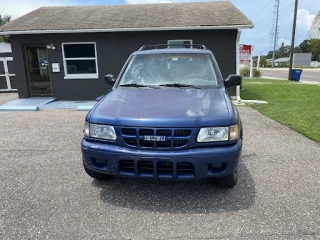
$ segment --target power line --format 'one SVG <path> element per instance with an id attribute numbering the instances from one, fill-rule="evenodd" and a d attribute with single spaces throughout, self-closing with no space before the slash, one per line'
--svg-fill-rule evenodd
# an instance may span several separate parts
<path id="1" fill-rule="evenodd" d="M 266 18 L 264 13 L 263 15 L 262 15 L 258 18 L 255 20 L 252 21 L 255 23 L 259 23 L 264 22 L 269 20 L 267 16 Z M 272 15 L 272 12 L 265 12 L 269 14 L 267 15 Z"/>
<path id="2" fill-rule="evenodd" d="M 269 20 L 268 17 L 264 16 L 267 14 L 269 15 L 267 16 L 272 16 L 273 11 L 269 11 L 273 9 L 271 8 L 269 9 L 268 9 L 261 14 L 259 15 L 260 16 L 252 21 L 256 24 L 257 24 L 268 21 Z"/>
<path id="3" fill-rule="evenodd" d="M 256 18 L 258 15 L 258 19 L 261 15 L 258 14 L 261 13 L 271 2 L 270 0 L 261 10 L 257 12 L 257 14 L 252 18 Z"/>
<path id="4" fill-rule="evenodd" d="M 270 3 L 269 1 L 268 5 L 267 5 L 262 9 L 259 11 L 259 15 L 258 13 L 254 18 L 254 20 L 256 20 L 262 17 L 267 13 L 269 13 L 269 11 L 273 9 L 273 5 L 269 5 Z"/>
<path id="5" fill-rule="evenodd" d="M 293 4 L 293 3 L 290 4 L 285 6 L 281 8 L 280 7 L 280 11 L 287 8 L 294 5 Z"/>

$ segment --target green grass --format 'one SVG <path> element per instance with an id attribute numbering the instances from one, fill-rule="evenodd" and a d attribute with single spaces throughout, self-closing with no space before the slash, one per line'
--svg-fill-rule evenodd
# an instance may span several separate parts
<path id="1" fill-rule="evenodd" d="M 320 143 L 320 86 L 308 84 L 301 84 L 290 81 L 282 80 L 270 80 L 254 79 L 250 80 L 246 79 L 243 82 L 243 90 L 241 90 L 241 98 L 247 100 L 263 100 L 268 102 L 268 104 L 252 104 L 251 106 L 263 114 L 301 133 L 311 139 L 319 143 Z"/>

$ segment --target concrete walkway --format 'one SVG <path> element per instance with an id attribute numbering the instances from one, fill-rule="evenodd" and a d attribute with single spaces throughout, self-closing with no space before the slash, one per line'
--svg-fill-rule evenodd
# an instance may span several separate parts
<path id="1" fill-rule="evenodd" d="M 18 94 L 6 93 L 0 93 L 0 111 L 38 111 L 42 109 L 72 109 L 83 110 L 88 111 L 95 105 L 97 101 L 59 101 L 52 97 L 38 97 L 26 98 L 18 99 Z"/>
<path id="2" fill-rule="evenodd" d="M 45 110 L 35 113 L 25 112 L 0 112 L 0 162 L 0 239 L 235 239 L 251 240 L 262 239 L 291 239 L 320 239 L 320 145 L 248 107 L 239 107 L 244 127 L 244 143 L 239 183 L 234 189 L 227 190 L 214 187 L 210 181 L 190 182 L 164 182 L 121 180 L 106 182 L 95 181 L 85 174 L 82 165 L 80 146 L 83 125 L 86 112 L 63 110 Z"/>

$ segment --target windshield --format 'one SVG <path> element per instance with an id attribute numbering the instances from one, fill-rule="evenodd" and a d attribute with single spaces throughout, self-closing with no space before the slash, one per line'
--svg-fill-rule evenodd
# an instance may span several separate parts
<path id="1" fill-rule="evenodd" d="M 137 55 L 132 58 L 120 81 L 120 85 L 158 86 L 162 85 L 181 86 L 211 86 L 215 87 L 220 85 L 215 73 L 212 60 L 210 55 L 202 54 L 178 54 L 170 53 L 168 54 L 155 54 Z"/>

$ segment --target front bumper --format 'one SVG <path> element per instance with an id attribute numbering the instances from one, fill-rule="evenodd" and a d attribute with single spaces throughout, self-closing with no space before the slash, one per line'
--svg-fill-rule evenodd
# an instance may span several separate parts
<path id="1" fill-rule="evenodd" d="M 162 179 L 187 180 L 219 177 L 229 175 L 236 171 L 240 158 L 242 147 L 242 138 L 235 145 L 198 148 L 175 151 L 158 151 L 140 150 L 132 149 L 110 144 L 89 141 L 84 138 L 81 144 L 83 162 L 87 168 L 99 172 L 120 177 L 137 178 Z"/>

